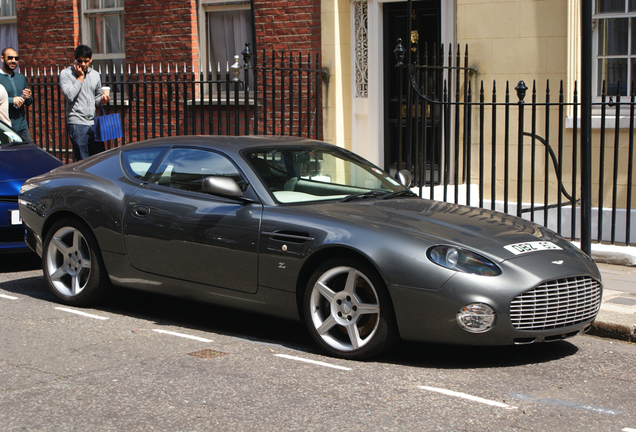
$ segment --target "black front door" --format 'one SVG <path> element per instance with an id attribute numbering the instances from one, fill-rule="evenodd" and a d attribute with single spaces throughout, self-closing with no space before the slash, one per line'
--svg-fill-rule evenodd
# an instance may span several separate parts
<path id="1" fill-rule="evenodd" d="M 409 16 L 408 2 L 384 3 L 384 27 L 385 85 L 385 169 L 390 172 L 403 168 L 410 169 L 417 183 L 429 183 L 432 177 L 435 182 L 437 175 L 430 173 L 439 167 L 441 152 L 434 142 L 439 128 L 439 118 L 430 114 L 436 108 L 425 104 L 415 98 L 409 100 L 407 93 L 409 82 L 406 68 L 397 68 L 394 51 L 400 38 L 404 49 L 404 63 L 423 65 L 439 62 L 441 30 L 440 0 L 412 1 L 412 10 Z M 441 100 L 439 87 L 441 75 L 433 69 L 425 71 L 420 69 L 420 78 L 425 77 L 421 85 L 427 96 Z M 424 176 L 425 180 L 418 180 L 417 170 L 426 170 Z M 426 133 L 426 146 L 422 144 Z M 412 28 L 409 36 L 409 20 Z"/>

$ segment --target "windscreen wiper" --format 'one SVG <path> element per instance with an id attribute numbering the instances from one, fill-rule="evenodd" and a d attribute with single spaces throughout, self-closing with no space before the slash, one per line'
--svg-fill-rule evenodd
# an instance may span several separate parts
<path id="1" fill-rule="evenodd" d="M 387 193 L 379 199 L 389 199 L 401 197 L 406 197 L 417 196 L 416 194 L 409 190 L 403 190 L 395 192 L 391 193 Z"/>
<path id="2" fill-rule="evenodd" d="M 384 195 L 388 193 L 387 191 L 369 191 L 367 192 L 350 195 L 340 200 L 340 202 L 346 202 L 359 199 L 377 198 L 378 197 Z"/>

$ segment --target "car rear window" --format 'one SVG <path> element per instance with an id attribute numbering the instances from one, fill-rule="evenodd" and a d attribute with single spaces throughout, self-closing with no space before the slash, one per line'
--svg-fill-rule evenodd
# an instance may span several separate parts
<path id="1" fill-rule="evenodd" d="M 151 149 L 143 149 L 127 151 L 123 152 L 123 156 L 122 156 L 124 168 L 132 177 L 139 180 L 146 181 L 152 172 L 152 168 L 155 162 L 165 151 L 165 149 L 159 148 L 155 148 Z"/>

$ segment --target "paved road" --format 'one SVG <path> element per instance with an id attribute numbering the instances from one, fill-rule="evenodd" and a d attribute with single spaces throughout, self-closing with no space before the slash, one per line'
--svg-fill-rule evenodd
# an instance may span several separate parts
<path id="1" fill-rule="evenodd" d="M 344 361 L 319 354 L 301 324 L 122 289 L 115 298 L 95 309 L 68 308 L 56 303 L 45 287 L 38 261 L 32 257 L 16 260 L 1 258 L 0 269 L 0 431 L 237 431 L 376 430 L 505 431 L 636 431 L 636 373 L 636 344 L 585 336 L 548 344 L 499 348 L 469 348 L 403 343 L 390 355 L 368 362 Z"/>

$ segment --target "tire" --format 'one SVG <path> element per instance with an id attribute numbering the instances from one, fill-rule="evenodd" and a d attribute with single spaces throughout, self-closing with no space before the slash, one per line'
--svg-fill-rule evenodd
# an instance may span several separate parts
<path id="1" fill-rule="evenodd" d="M 75 219 L 63 219 L 54 224 L 46 237 L 43 247 L 42 261 L 44 276 L 51 291 L 64 304 L 75 306 L 89 306 L 101 300 L 106 294 L 110 285 L 96 240 L 90 229 L 83 223 Z"/>
<path id="2" fill-rule="evenodd" d="M 320 265 L 309 280 L 304 297 L 304 317 L 310 333 L 319 346 L 332 355 L 337 357 L 360 360 L 376 356 L 389 349 L 399 338 L 393 307 L 384 282 L 375 269 L 361 261 L 349 259 L 334 259 Z"/>

